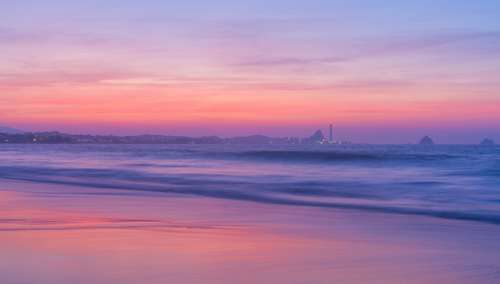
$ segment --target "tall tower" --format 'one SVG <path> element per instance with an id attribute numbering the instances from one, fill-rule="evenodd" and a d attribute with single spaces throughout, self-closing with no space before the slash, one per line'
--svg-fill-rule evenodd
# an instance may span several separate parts
<path id="1" fill-rule="evenodd" d="M 329 143 L 333 143 L 333 126 L 331 123 L 329 126 Z"/>

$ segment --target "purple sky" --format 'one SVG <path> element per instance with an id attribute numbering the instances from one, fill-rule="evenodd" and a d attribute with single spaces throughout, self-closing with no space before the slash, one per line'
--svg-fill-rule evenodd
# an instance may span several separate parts
<path id="1" fill-rule="evenodd" d="M 411 143 L 425 135 L 431 135 L 441 143 L 476 143 L 484 137 L 500 139 L 500 1 L 359 1 L 159 1 L 32 1 L 3 1 L 0 15 L 0 124 L 27 130 L 56 130 L 70 132 L 128 134 L 151 133 L 191 135 L 195 136 L 212 134 L 226 136 L 259 133 L 278 136 L 304 136 L 333 122 L 339 139 L 371 143 Z"/>

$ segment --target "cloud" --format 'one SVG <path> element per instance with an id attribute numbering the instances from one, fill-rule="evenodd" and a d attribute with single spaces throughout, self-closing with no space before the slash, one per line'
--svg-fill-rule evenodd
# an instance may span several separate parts
<path id="1" fill-rule="evenodd" d="M 251 61 L 245 61 L 235 64 L 238 66 L 288 66 L 304 66 L 318 64 L 327 64 L 348 61 L 348 58 L 342 57 L 335 57 L 313 58 L 303 58 L 295 57 L 297 58 L 289 57 L 284 58 L 264 58 L 258 59 Z"/>
<path id="2" fill-rule="evenodd" d="M 32 43 L 39 42 L 47 40 L 47 36 L 45 34 L 33 32 L 25 32 L 10 28 L 4 28 L 0 27 L 0 43 L 4 44 L 15 43 Z"/>
<path id="3" fill-rule="evenodd" d="M 126 48 L 130 48 L 130 39 L 117 37 L 116 35 L 110 36 L 103 33 L 78 32 L 62 30 L 51 30 L 35 29 L 28 31 L 12 28 L 0 27 L 0 43 L 7 45 L 27 45 L 46 44 L 50 43 L 52 44 L 73 45 L 85 47 L 97 46 L 101 47 L 106 46 Z"/>
<path id="4" fill-rule="evenodd" d="M 3 88 L 12 87 L 40 87 L 58 84 L 97 84 L 104 80 L 116 80 L 129 78 L 133 76 L 138 76 L 142 74 L 132 72 L 100 69 L 102 71 L 78 70 L 73 70 L 68 69 L 64 70 L 56 70 L 42 71 L 10 73 L 0 73 L 0 84 Z"/>
<path id="5" fill-rule="evenodd" d="M 247 84 L 244 86 L 252 90 L 292 91 L 325 91 L 348 90 L 353 90 L 357 89 L 361 90 L 371 89 L 369 90 L 378 89 L 398 88 L 412 86 L 412 81 L 396 80 L 373 79 L 371 80 L 348 80 L 325 83 L 301 82 L 267 82 Z"/>
<path id="6" fill-rule="evenodd" d="M 496 40 L 500 40 L 500 31 L 448 31 L 446 32 L 428 34 L 402 35 L 398 35 L 388 38 L 378 38 L 359 41 L 357 45 L 359 50 L 357 57 L 368 56 L 375 56 L 397 54 L 420 51 L 426 49 L 466 42 L 476 42 L 491 39 Z"/>
<path id="7" fill-rule="evenodd" d="M 465 43 L 470 43 L 480 46 L 483 42 L 496 41 L 500 41 L 500 31 L 449 31 L 445 32 L 428 34 L 424 33 L 416 34 L 396 35 L 380 37 L 366 38 L 353 38 L 344 40 L 342 47 L 336 47 L 334 52 L 321 57 L 312 57 L 307 54 L 296 56 L 278 57 L 274 55 L 268 55 L 262 54 L 256 58 L 248 60 L 242 60 L 232 65 L 239 67 L 261 67 L 265 68 L 270 67 L 306 67 L 318 65 L 341 63 L 347 63 L 367 58 L 398 56 L 409 53 L 428 52 L 435 48 L 444 47 L 449 48 L 450 52 L 461 52 L 465 53 L 473 48 L 469 45 L 465 46 L 456 46 Z M 335 46 L 331 39 L 326 38 L 316 47 L 324 50 L 327 45 Z M 500 52 L 500 49 L 489 49 L 494 52 Z M 484 47 L 488 46 L 487 42 Z"/>

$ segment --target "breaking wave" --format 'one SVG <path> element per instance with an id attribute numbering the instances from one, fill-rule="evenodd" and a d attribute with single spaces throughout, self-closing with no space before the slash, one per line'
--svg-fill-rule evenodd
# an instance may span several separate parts
<path id="1" fill-rule="evenodd" d="M 268 204 L 358 210 L 398 214 L 403 214 L 500 224 L 500 210 L 497 205 L 500 198 L 499 186 L 500 154 L 496 149 L 485 150 L 473 148 L 440 148 L 431 151 L 408 147 L 396 146 L 333 148 L 305 148 L 293 149 L 289 147 L 266 149 L 251 146 L 218 148 L 210 146 L 135 146 L 65 145 L 40 147 L 12 146 L 0 149 L 0 179 L 39 183 L 67 185 L 91 188 L 127 190 L 133 194 L 160 193 L 235 200 Z"/>
<path id="2" fill-rule="evenodd" d="M 438 161 L 461 158 L 463 157 L 458 155 L 438 154 L 405 154 L 383 153 L 373 153 L 361 151 L 358 152 L 340 151 L 261 151 L 250 151 L 246 152 L 229 154 L 236 158 L 244 158 L 261 160 L 280 161 L 294 161 L 298 162 L 303 161 L 308 162 L 351 161 Z"/>

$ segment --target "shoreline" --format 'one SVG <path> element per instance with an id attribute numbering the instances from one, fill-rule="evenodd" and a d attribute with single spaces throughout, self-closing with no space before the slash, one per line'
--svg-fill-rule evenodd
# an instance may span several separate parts
<path id="1" fill-rule="evenodd" d="M 500 230 L 496 225 L 423 217 L 331 209 L 262 204 L 237 201 L 152 193 L 133 193 L 129 191 L 4 181 L 0 179 L 0 190 L 2 218 L 1 229 L 16 228 L 21 230 L 0 230 L 0 248 L 8 257 L 0 257 L 0 272 L 13 282 L 31 282 L 26 277 L 37 277 L 44 283 L 65 283 L 63 279 L 83 279 L 81 283 L 105 283 L 109 281 L 124 283 L 136 283 L 141 279 L 153 279 L 147 283 L 164 283 L 165 279 L 180 283 L 301 283 L 413 283 L 434 282 L 447 283 L 494 282 L 500 279 L 497 251 L 500 247 L 497 240 Z M 53 258 L 54 253 L 81 264 L 73 267 Z M 82 265 L 93 273 L 82 274 Z M 19 273 L 21 268 L 31 273 Z M 41 265 L 35 266 L 35 259 Z M 144 269 L 130 269 L 135 266 Z M 60 272 L 61 265 L 66 269 Z"/>

